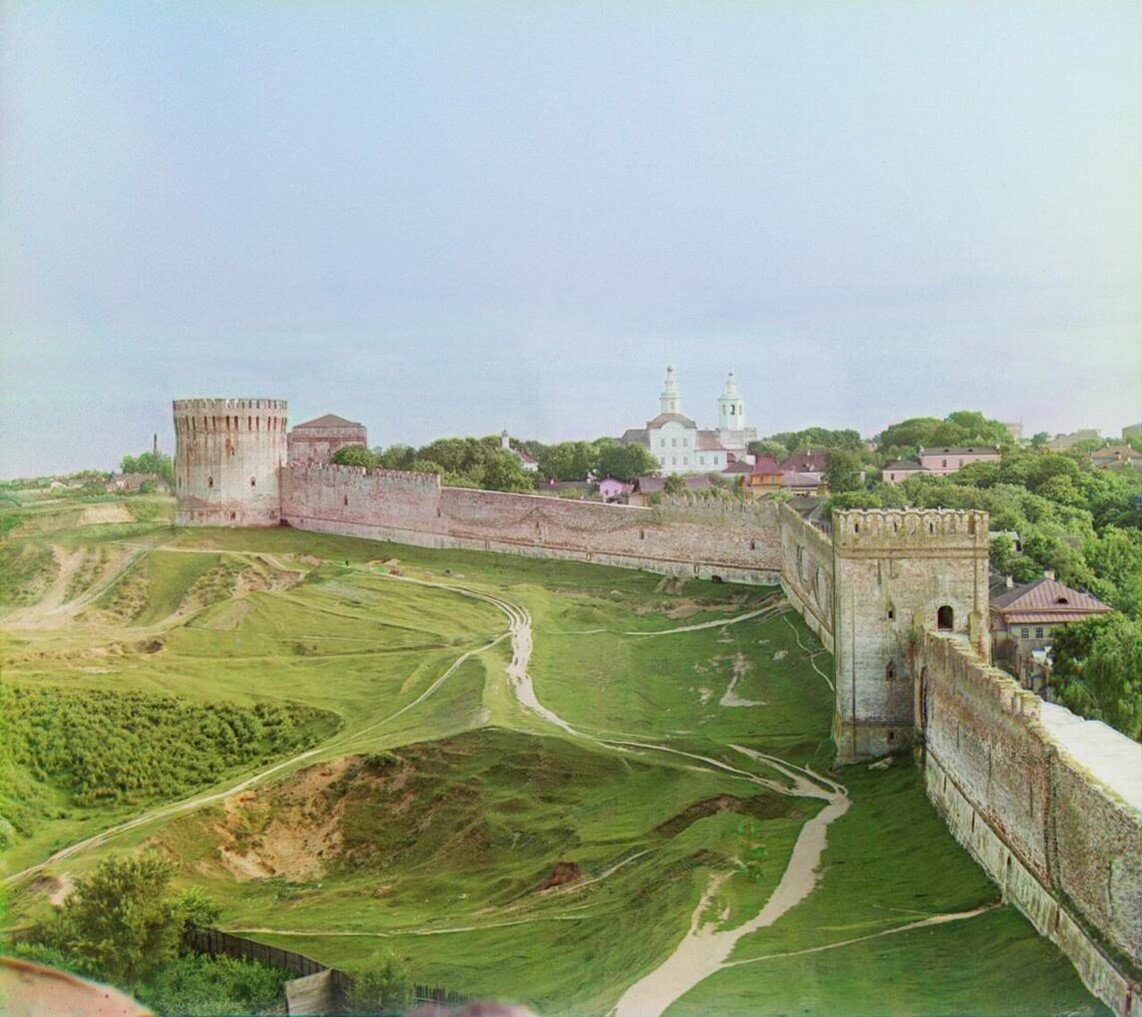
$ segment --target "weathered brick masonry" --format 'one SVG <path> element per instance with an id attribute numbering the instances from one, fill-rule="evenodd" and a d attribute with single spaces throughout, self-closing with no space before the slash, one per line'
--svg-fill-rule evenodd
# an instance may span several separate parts
<path id="1" fill-rule="evenodd" d="M 435 547 L 473 548 L 636 568 L 682 576 L 718 577 L 735 582 L 777 584 L 781 568 L 774 506 L 764 503 L 678 503 L 664 508 L 645 508 L 457 488 L 441 487 L 438 476 L 310 463 L 292 463 L 282 470 L 282 519 L 295 527 Z"/>
<path id="2" fill-rule="evenodd" d="M 1071 959 L 1087 986 L 1117 1014 L 1142 1014 L 1142 994 L 1137 978 L 1138 957 L 1142 954 L 1142 831 L 1138 811 L 1122 800 L 1076 762 L 1040 721 L 1042 702 L 1005 673 L 984 663 L 963 641 L 926 632 L 916 652 L 923 737 L 922 757 L 928 793 L 953 832 L 1019 909 Z"/>

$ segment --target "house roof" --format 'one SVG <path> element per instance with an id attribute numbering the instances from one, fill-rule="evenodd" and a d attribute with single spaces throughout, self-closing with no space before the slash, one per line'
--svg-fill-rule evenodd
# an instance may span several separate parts
<path id="1" fill-rule="evenodd" d="M 754 472 L 753 467 L 750 463 L 738 460 L 730 464 L 720 472 L 727 474 L 750 474 Z"/>
<path id="2" fill-rule="evenodd" d="M 785 471 L 783 475 L 783 486 L 790 487 L 819 487 L 822 483 L 822 475 L 820 471 Z"/>
<path id="3" fill-rule="evenodd" d="M 699 451 L 721 451 L 725 450 L 718 436 L 718 432 L 714 430 L 698 430 L 695 448 Z"/>
<path id="4" fill-rule="evenodd" d="M 537 460 L 533 457 L 523 448 L 513 448 L 511 450 L 515 455 L 525 463 L 532 464 L 536 464 Z"/>
<path id="5" fill-rule="evenodd" d="M 765 475 L 774 474 L 782 472 L 774 457 L 763 455 L 757 455 L 754 461 L 752 471 L 755 474 L 761 474 Z"/>
<path id="6" fill-rule="evenodd" d="M 649 440 L 646 428 L 633 428 L 625 431 L 619 439 L 620 443 L 629 445 L 634 444 L 640 444 L 649 448 Z"/>
<path id="7" fill-rule="evenodd" d="M 1131 446 L 1111 446 L 1097 450 L 1091 453 L 1091 459 L 1118 459 L 1122 457 L 1132 458 L 1140 455 Z"/>
<path id="8" fill-rule="evenodd" d="M 922 465 L 918 459 L 899 459 L 888 464 L 882 469 L 887 470 L 906 470 L 930 472 Z"/>
<path id="9" fill-rule="evenodd" d="M 826 451 L 809 449 L 793 454 L 781 463 L 779 468 L 783 472 L 823 472 L 826 467 L 826 461 L 827 455 Z"/>
<path id="10" fill-rule="evenodd" d="M 1032 582 L 1009 590 L 992 599 L 990 607 L 1010 624 L 1057 623 L 1079 620 L 1095 614 L 1107 613 L 1113 609 L 1088 593 L 1075 590 L 1054 579 L 1043 577 Z"/>
<path id="11" fill-rule="evenodd" d="M 682 414 L 669 412 L 670 413 L 662 413 L 647 422 L 647 429 L 660 427 L 664 424 L 670 422 L 678 422 L 689 428 L 696 428 L 694 421 Z"/>
<path id="12" fill-rule="evenodd" d="M 317 418 L 295 425 L 293 431 L 301 430 L 325 428 L 343 427 L 364 428 L 362 423 L 350 421 L 334 414 L 326 414 Z"/>
<path id="13" fill-rule="evenodd" d="M 918 451 L 920 455 L 947 454 L 999 454 L 999 446 L 987 445 L 979 446 L 949 447 L 936 447 L 930 448 L 920 447 Z"/>
<path id="14" fill-rule="evenodd" d="M 648 494 L 662 492 L 665 486 L 666 477 L 646 476 L 637 478 L 634 489 L 641 493 Z M 709 489 L 712 485 L 710 479 L 706 474 L 684 476 L 683 479 L 688 489 Z"/>

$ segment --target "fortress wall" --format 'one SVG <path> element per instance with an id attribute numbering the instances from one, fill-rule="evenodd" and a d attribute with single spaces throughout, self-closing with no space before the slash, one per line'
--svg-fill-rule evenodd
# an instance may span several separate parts
<path id="1" fill-rule="evenodd" d="M 1003 672 L 982 662 L 965 640 L 925 633 L 918 650 L 920 708 L 924 726 L 924 770 L 928 794 L 952 831 L 1020 910 L 1072 960 L 1087 986 L 1118 1014 L 1142 1014 L 1142 990 L 1128 961 L 1142 956 L 1142 828 L 1139 813 L 1080 765 L 1040 722 L 1041 701 Z"/>
<path id="2" fill-rule="evenodd" d="M 295 527 L 431 547 L 469 548 L 614 565 L 688 577 L 719 577 L 728 581 L 775 585 L 779 580 L 780 562 L 775 511 L 770 507 L 712 509 L 682 501 L 654 509 L 440 486 L 437 476 L 311 463 L 290 463 L 282 472 L 283 519 Z"/>
<path id="3" fill-rule="evenodd" d="M 834 651 L 833 604 L 834 582 L 834 558 L 832 541 L 788 505 L 780 505 L 779 517 L 782 587 L 791 604 L 830 652 Z"/>

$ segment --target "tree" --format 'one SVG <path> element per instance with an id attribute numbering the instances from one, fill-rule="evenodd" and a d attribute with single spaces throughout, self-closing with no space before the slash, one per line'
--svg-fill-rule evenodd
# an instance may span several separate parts
<path id="1" fill-rule="evenodd" d="M 789 449 L 780 442 L 771 439 L 749 442 L 747 449 L 748 453 L 755 456 L 769 456 L 779 464 L 789 457 Z"/>
<path id="2" fill-rule="evenodd" d="M 664 483 L 664 489 L 665 493 L 672 495 L 684 494 L 688 490 L 687 485 L 683 477 L 678 474 L 671 474 L 666 477 Z"/>
<path id="3" fill-rule="evenodd" d="M 837 448 L 829 449 L 826 455 L 826 467 L 823 477 L 831 494 L 839 494 L 860 489 L 862 485 L 860 474 L 861 461 L 859 455 L 853 451 Z"/>
<path id="4" fill-rule="evenodd" d="M 167 894 L 172 865 L 159 854 L 150 852 L 137 856 L 122 856 L 107 858 L 88 876 L 79 880 L 62 908 L 37 929 L 35 940 L 74 959 L 84 971 L 100 978 L 129 987 L 145 981 L 175 956 L 183 930 L 183 919 Z"/>
<path id="5" fill-rule="evenodd" d="M 487 490 L 523 493 L 534 491 L 535 487 L 533 474 L 523 469 L 517 457 L 505 450 L 499 449 L 485 460 L 482 470 L 482 487 Z"/>
<path id="6" fill-rule="evenodd" d="M 362 445 L 346 445 L 335 451 L 330 457 L 330 462 L 335 464 L 362 467 L 370 469 L 378 467 L 378 458 L 373 451 Z"/>
<path id="7" fill-rule="evenodd" d="M 1063 626 L 1052 633 L 1050 688 L 1055 698 L 1073 711 L 1089 718 L 1102 720 L 1135 740 L 1142 740 L 1142 632 L 1137 623 L 1116 612 Z"/>
<path id="8" fill-rule="evenodd" d="M 369 965 L 355 973 L 352 987 L 349 993 L 350 1008 L 356 1013 L 390 1013 L 403 1011 L 413 1000 L 414 990 L 412 979 L 406 962 L 390 950 L 373 959 Z"/>
<path id="9" fill-rule="evenodd" d="M 598 462 L 598 471 L 600 475 L 610 475 L 616 479 L 630 482 L 640 476 L 656 474 L 660 467 L 656 458 L 643 446 L 634 444 L 626 445 L 615 443 L 602 449 Z"/>
<path id="10" fill-rule="evenodd" d="M 172 486 L 174 485 L 174 471 L 172 458 L 168 455 L 146 451 L 137 456 L 126 455 L 122 458 L 120 466 L 123 473 L 138 473 L 159 476 Z"/>

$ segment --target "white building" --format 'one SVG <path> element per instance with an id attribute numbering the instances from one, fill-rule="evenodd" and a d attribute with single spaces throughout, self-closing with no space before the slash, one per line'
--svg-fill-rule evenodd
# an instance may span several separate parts
<path id="1" fill-rule="evenodd" d="M 508 431 L 506 429 L 501 432 L 501 448 L 514 456 L 519 462 L 521 467 L 528 472 L 536 472 L 538 468 L 537 460 L 528 453 L 525 449 L 513 447 L 511 441 Z"/>
<path id="2" fill-rule="evenodd" d="M 748 442 L 756 439 L 756 430 L 744 426 L 744 401 L 740 398 L 732 372 L 727 380 L 724 392 L 717 402 L 718 428 L 708 430 L 699 429 L 694 421 L 681 412 L 681 400 L 674 368 L 668 366 L 664 390 L 660 396 L 660 414 L 646 423 L 645 428 L 627 430 L 620 439 L 624 444 L 640 444 L 647 448 L 658 461 L 662 474 L 720 472 L 736 459 L 744 459 Z"/>

